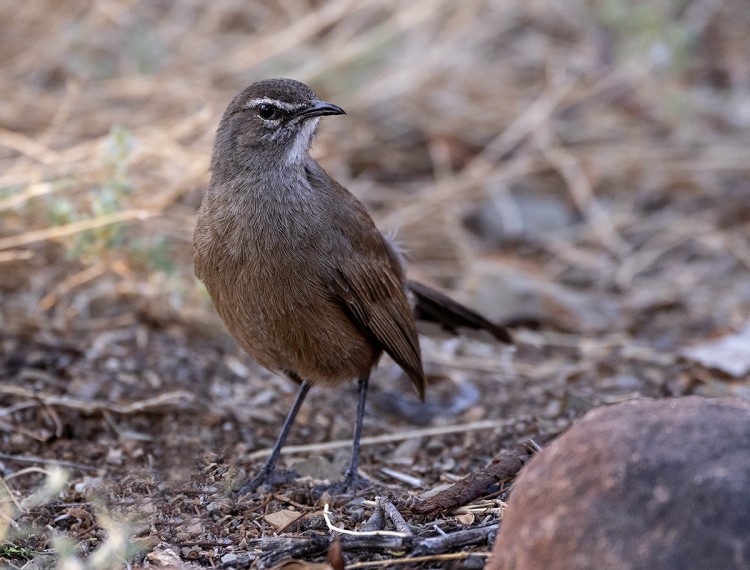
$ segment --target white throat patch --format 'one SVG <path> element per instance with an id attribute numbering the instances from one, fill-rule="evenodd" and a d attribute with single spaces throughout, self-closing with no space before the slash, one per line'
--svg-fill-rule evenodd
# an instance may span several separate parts
<path id="1" fill-rule="evenodd" d="M 301 128 L 289 149 L 286 155 L 286 164 L 291 165 L 302 162 L 307 154 L 316 128 L 319 121 L 318 117 L 305 120 Z"/>

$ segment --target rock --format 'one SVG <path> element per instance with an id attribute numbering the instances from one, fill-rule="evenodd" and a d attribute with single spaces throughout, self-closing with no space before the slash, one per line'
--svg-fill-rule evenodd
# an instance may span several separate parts
<path id="1" fill-rule="evenodd" d="M 544 275 L 536 275 L 518 268 L 514 268 L 500 261 L 484 261 L 472 263 L 461 282 L 458 298 L 494 322 L 533 321 L 570 331 L 586 333 L 611 331 L 621 318 L 619 304 L 611 298 L 593 293 L 584 293 L 557 284 Z"/>
<path id="2" fill-rule="evenodd" d="M 676 399 L 632 401 L 593 410 L 526 465 L 515 483 L 487 569 L 547 569 L 720 568 L 724 570 L 750 566 L 750 404 L 735 398 L 711 400 L 694 396 Z"/>
<path id="3" fill-rule="evenodd" d="M 238 560 L 238 556 L 236 554 L 232 553 L 225 553 L 221 558 L 221 563 L 225 566 L 236 564 Z"/>
<path id="4" fill-rule="evenodd" d="M 501 245 L 510 239 L 525 235 L 532 236 L 545 235 L 570 227 L 576 220 L 576 214 L 568 204 L 554 195 L 539 196 L 527 191 L 498 193 L 495 198 L 487 200 L 467 216 L 466 225 L 472 231 L 494 245 Z"/>
<path id="5" fill-rule="evenodd" d="M 179 554 L 169 547 L 155 550 L 146 556 L 147 567 L 156 568 L 161 568 L 169 570 L 179 570 L 195 568 L 200 568 L 197 564 L 190 562 L 184 561 Z"/>

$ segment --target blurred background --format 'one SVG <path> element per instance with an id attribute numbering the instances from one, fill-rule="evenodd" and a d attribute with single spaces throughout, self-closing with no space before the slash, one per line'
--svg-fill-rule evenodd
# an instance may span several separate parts
<path id="1" fill-rule="evenodd" d="M 750 290 L 750 7 L 745 0 L 553 0 L 277 1 L 30 0 L 0 3 L 0 389 L 2 450 L 93 464 L 101 481 L 126 480 L 138 465 L 189 473 L 200 450 L 224 449 L 233 459 L 272 442 L 294 388 L 254 366 L 228 337 L 192 272 L 191 245 L 194 216 L 208 182 L 212 137 L 224 107 L 241 88 L 258 79 L 287 76 L 310 84 L 320 97 L 344 107 L 347 116 L 324 119 L 313 154 L 329 172 L 363 201 L 383 231 L 394 231 L 409 253 L 411 276 L 442 287 L 499 321 L 515 324 L 519 347 L 511 356 L 484 340 L 422 341 L 436 401 L 453 402 L 430 412 L 399 411 L 386 390 L 409 392 L 392 363 L 381 367 L 382 398 L 374 394 L 375 415 L 397 415 L 395 426 L 370 417 L 372 431 L 402 429 L 411 421 L 445 424 L 494 419 L 505 421 L 489 448 L 481 436 L 437 441 L 436 455 L 424 458 L 416 448 L 406 463 L 425 466 L 419 477 L 438 480 L 444 471 L 460 473 L 529 437 L 547 441 L 590 406 L 639 395 L 660 396 L 694 393 L 748 395 Z M 299 442 L 349 436 L 355 396 L 319 391 L 294 437 Z M 17 477 L 14 493 L 29 493 L 35 478 Z M 388 462 L 395 447 L 385 447 L 376 462 Z M 450 407 L 468 392 L 469 404 Z"/>
<path id="2" fill-rule="evenodd" d="M 740 0 L 628 1 L 419 1 L 410 3 L 345 0 L 326 2 L 70 1 L 62 3 L 34 1 L 2 5 L 0 137 L 0 254 L 4 331 L 26 328 L 73 330 L 101 319 L 127 319 L 136 306 L 158 319 L 187 318 L 205 308 L 191 270 L 190 245 L 194 214 L 206 185 L 213 133 L 224 106 L 245 85 L 262 78 L 286 75 L 311 84 L 321 96 L 346 108 L 348 117 L 325 121 L 314 152 L 327 169 L 367 204 L 382 229 L 398 232 L 418 276 L 455 289 L 458 276 L 475 276 L 462 289 L 508 289 L 508 274 L 491 286 L 481 261 L 500 261 L 537 294 L 536 278 L 611 295 L 633 294 L 641 304 L 672 302 L 688 294 L 700 317 L 723 327 L 747 316 L 720 307 L 716 285 L 730 293 L 731 285 L 715 283 L 699 295 L 694 283 L 728 264 L 750 264 L 745 232 L 733 232 L 747 220 L 750 192 L 747 180 L 750 68 L 747 33 L 750 11 Z M 535 297 L 527 307 L 500 297 L 480 300 L 496 319 L 566 319 L 566 315 L 547 315 Z M 699 256 L 711 257 L 703 272 L 674 262 L 700 262 Z M 662 329 L 654 340 L 669 345 L 675 333 Z M 611 318 L 590 307 L 590 319 Z"/>

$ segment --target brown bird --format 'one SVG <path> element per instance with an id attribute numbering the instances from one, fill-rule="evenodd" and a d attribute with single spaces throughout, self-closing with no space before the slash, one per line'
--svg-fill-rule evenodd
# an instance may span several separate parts
<path id="1" fill-rule="evenodd" d="M 356 488 L 359 446 L 369 374 L 384 351 L 407 373 L 420 398 L 424 399 L 425 382 L 414 316 L 438 322 L 451 331 L 461 327 L 487 330 L 501 341 L 512 342 L 509 332 L 433 289 L 406 279 L 404 257 L 378 230 L 363 205 L 309 156 L 309 148 L 321 116 L 346 114 L 340 107 L 320 100 L 308 86 L 290 79 L 269 79 L 252 84 L 237 95 L 225 110 L 217 131 L 211 163 L 211 181 L 200 208 L 194 235 L 194 262 L 196 275 L 204 282 L 218 312 L 237 343 L 262 366 L 290 377 L 301 386 L 268 460 L 258 475 L 241 487 L 242 494 L 274 482 L 275 463 L 294 419 L 311 385 L 334 386 L 357 377 L 359 393 L 351 463 L 338 490 Z"/>

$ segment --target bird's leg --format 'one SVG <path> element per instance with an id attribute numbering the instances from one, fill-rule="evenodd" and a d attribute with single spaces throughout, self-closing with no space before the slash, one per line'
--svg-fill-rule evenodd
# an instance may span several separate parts
<path id="1" fill-rule="evenodd" d="M 274 481 L 275 467 L 283 445 L 295 420 L 297 414 L 311 386 L 309 382 L 303 381 L 300 385 L 295 401 L 284 422 L 271 453 L 266 462 L 258 474 L 244 485 L 238 493 L 243 494 L 252 492 L 262 485 L 271 485 Z"/>
<path id="2" fill-rule="evenodd" d="M 352 456 L 350 464 L 342 481 L 334 486 L 335 490 L 348 491 L 355 490 L 361 482 L 366 482 L 359 477 L 358 472 L 360 441 L 362 431 L 369 377 L 369 371 L 359 378 L 358 385 L 358 401 L 353 438 Z"/>
<path id="3" fill-rule="evenodd" d="M 325 492 L 333 496 L 352 493 L 369 483 L 367 480 L 359 476 L 358 471 L 360 443 L 369 378 L 369 372 L 359 378 L 358 385 L 358 401 L 353 438 L 352 454 L 350 464 L 345 473 L 344 477 L 341 481 L 331 484 L 323 484 L 317 485 L 313 488 L 312 493 L 313 498 L 319 499 Z"/>

